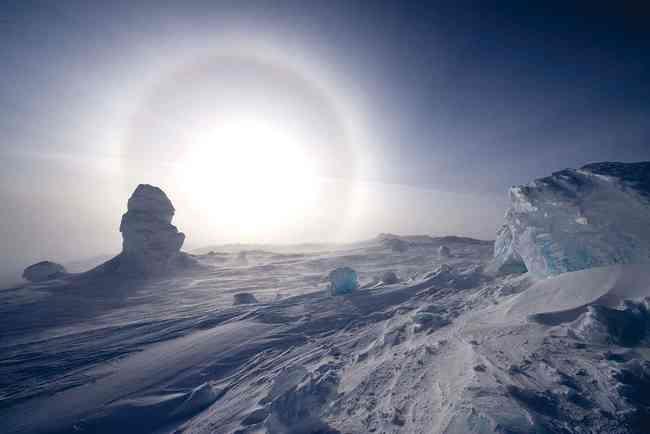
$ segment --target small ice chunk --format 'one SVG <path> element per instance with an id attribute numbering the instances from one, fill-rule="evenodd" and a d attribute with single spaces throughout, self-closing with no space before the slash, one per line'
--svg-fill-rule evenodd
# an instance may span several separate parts
<path id="1" fill-rule="evenodd" d="M 349 293 L 358 288 L 358 279 L 356 271 L 355 271 L 349 267 L 340 267 L 328 273 L 330 282 L 329 288 L 331 295 L 337 295 Z"/>
<path id="2" fill-rule="evenodd" d="M 49 261 L 42 261 L 26 268 L 23 273 L 22 277 L 27 280 L 33 282 L 41 282 L 57 278 L 65 274 L 66 272 L 65 268 L 60 264 Z"/>
<path id="3" fill-rule="evenodd" d="M 380 280 L 385 284 L 394 284 L 399 282 L 399 279 L 395 272 L 391 271 L 385 271 L 381 276 Z"/>
<path id="4" fill-rule="evenodd" d="M 443 245 L 439 247 L 438 251 L 438 255 L 440 259 L 448 258 L 451 256 L 451 252 L 448 246 Z"/>
<path id="5" fill-rule="evenodd" d="M 235 305 L 250 304 L 258 303 L 258 301 L 254 295 L 250 293 L 238 293 L 233 296 L 234 300 L 233 304 Z"/>

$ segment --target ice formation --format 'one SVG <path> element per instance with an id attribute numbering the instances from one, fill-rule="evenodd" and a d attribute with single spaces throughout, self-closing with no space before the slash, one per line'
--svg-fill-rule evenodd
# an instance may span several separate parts
<path id="1" fill-rule="evenodd" d="M 394 284 L 399 282 L 399 279 L 395 272 L 391 271 L 387 271 L 382 274 L 380 279 L 382 283 L 389 284 Z"/>
<path id="2" fill-rule="evenodd" d="M 438 251 L 438 255 L 440 259 L 445 259 L 450 257 L 451 256 L 451 252 L 448 246 L 443 245 L 439 247 Z"/>
<path id="3" fill-rule="evenodd" d="M 170 200 L 160 188 L 145 184 L 140 184 L 136 189 L 128 201 L 127 211 L 122 217 L 120 228 L 123 239 L 123 249 L 119 257 L 119 265 L 118 270 L 122 272 L 140 274 L 146 276 L 153 276 L 162 274 L 169 271 L 177 266 L 187 262 L 187 256 L 179 251 L 186 237 L 171 223 L 175 210 Z"/>
<path id="4" fill-rule="evenodd" d="M 389 249 L 393 251 L 402 253 L 408 250 L 409 246 L 409 243 L 396 235 L 390 234 L 385 234 L 381 233 L 377 237 L 384 247 Z"/>
<path id="5" fill-rule="evenodd" d="M 537 275 L 546 276 L 600 266 L 625 263 L 644 263 L 650 261 L 650 162 L 630 163 L 612 163 L 606 162 L 587 165 L 578 170 L 566 169 L 526 185 L 511 188 L 509 192 L 511 204 L 505 215 L 505 226 L 499 231 L 495 246 L 495 268 L 525 269 Z"/>
<path id="6" fill-rule="evenodd" d="M 348 267 L 340 267 L 330 272 L 328 276 L 330 281 L 329 290 L 332 295 L 337 295 L 349 293 L 358 288 L 358 282 L 357 273 L 352 269 Z"/>
<path id="7" fill-rule="evenodd" d="M 233 295 L 233 304 L 236 305 L 247 304 L 251 304 L 258 303 L 258 301 L 254 295 L 250 293 L 238 293 Z"/>
<path id="8" fill-rule="evenodd" d="M 49 261 L 41 261 L 26 268 L 23 273 L 23 278 L 32 282 L 40 282 L 45 281 L 59 277 L 65 274 L 66 272 L 65 268 L 60 264 Z"/>

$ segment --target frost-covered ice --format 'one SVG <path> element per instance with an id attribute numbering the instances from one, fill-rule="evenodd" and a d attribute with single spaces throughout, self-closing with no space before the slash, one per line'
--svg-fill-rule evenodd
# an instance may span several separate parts
<path id="1" fill-rule="evenodd" d="M 530 271 L 539 275 L 550 275 L 607 265 L 626 263 L 642 263 L 650 261 L 650 162 L 636 163 L 596 163 L 585 166 L 578 170 L 567 169 L 537 180 L 527 185 L 514 187 L 510 191 L 511 206 L 506 215 L 506 223 L 498 235 L 495 248 L 498 267 L 514 267 L 524 265 Z"/>
<path id="2" fill-rule="evenodd" d="M 339 267 L 329 273 L 328 278 L 330 282 L 329 287 L 332 295 L 338 295 L 350 293 L 359 287 L 357 272 L 349 267 Z"/>

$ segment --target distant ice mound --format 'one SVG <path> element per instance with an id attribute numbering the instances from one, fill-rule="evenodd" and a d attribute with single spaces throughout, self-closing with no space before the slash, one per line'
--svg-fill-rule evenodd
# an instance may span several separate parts
<path id="1" fill-rule="evenodd" d="M 444 245 L 441 245 L 438 250 L 438 255 L 440 259 L 443 259 L 451 257 L 451 253 L 450 248 Z"/>
<path id="2" fill-rule="evenodd" d="M 398 236 L 392 234 L 380 233 L 377 238 L 384 247 L 393 251 L 401 253 L 407 251 L 409 248 L 409 243 Z"/>
<path id="3" fill-rule="evenodd" d="M 60 264 L 49 261 L 42 261 L 27 267 L 24 271 L 22 277 L 31 282 L 40 282 L 58 278 L 66 273 L 66 269 Z"/>
<path id="4" fill-rule="evenodd" d="M 258 303 L 258 301 L 254 295 L 255 294 L 249 293 L 238 293 L 233 295 L 233 304 L 235 305 L 252 304 Z"/>
<path id="5" fill-rule="evenodd" d="M 586 165 L 580 169 L 566 169 L 522 186 L 512 187 L 509 192 L 511 204 L 505 215 L 505 224 L 499 231 L 495 246 L 495 268 L 525 268 L 530 272 L 543 276 L 614 264 L 650 262 L 650 162 L 630 163 L 615 163 L 605 162 Z"/>
<path id="6" fill-rule="evenodd" d="M 357 289 L 359 287 L 357 274 L 354 270 L 348 267 L 340 267 L 330 272 L 328 277 L 330 281 L 329 288 L 331 295 L 337 295 L 349 293 Z"/>

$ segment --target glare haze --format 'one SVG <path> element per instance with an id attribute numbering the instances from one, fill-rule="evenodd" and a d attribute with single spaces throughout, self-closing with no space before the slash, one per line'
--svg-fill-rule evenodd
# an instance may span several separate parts
<path id="1" fill-rule="evenodd" d="M 648 86 L 642 77 L 643 65 L 605 33 L 597 51 L 582 39 L 591 26 L 601 25 L 599 11 L 581 21 L 571 9 L 541 33 L 534 31 L 544 12 L 530 16 L 458 7 L 410 8 L 391 1 L 370 7 L 364 2 L 316 2 L 307 12 L 295 13 L 295 2 L 186 2 L 154 7 L 148 2 L 35 2 L 5 3 L 0 24 L 0 48 L 3 53 L 0 90 L 0 160 L 1 273 L 14 272 L 37 260 L 68 261 L 117 252 L 120 248 L 119 222 L 129 196 L 139 182 L 163 187 L 177 209 L 174 224 L 187 235 L 185 249 L 223 243 L 285 243 L 349 241 L 373 237 L 380 232 L 441 235 L 453 234 L 492 239 L 505 211 L 508 187 L 548 172 L 600 160 L 648 160 Z M 644 30 L 626 15 L 615 15 L 608 26 L 626 28 L 629 51 L 638 54 Z M 521 33 L 520 47 L 508 46 L 500 38 L 508 30 Z M 521 47 L 531 57 L 510 59 L 508 51 Z M 566 58 L 562 46 L 577 48 L 578 58 Z M 558 30 L 586 26 L 568 35 Z M 614 82 L 620 87 L 616 95 L 608 90 Z M 543 82 L 534 79 L 537 71 L 545 73 Z"/>

